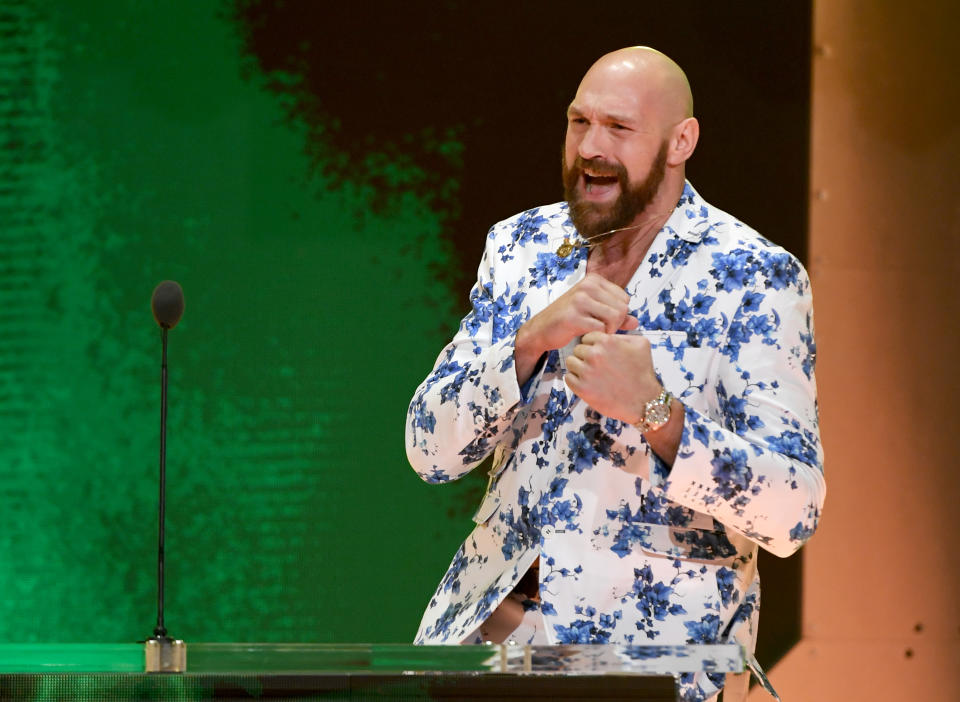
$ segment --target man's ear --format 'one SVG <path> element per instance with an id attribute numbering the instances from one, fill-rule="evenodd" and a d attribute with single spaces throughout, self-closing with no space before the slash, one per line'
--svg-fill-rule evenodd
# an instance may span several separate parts
<path id="1" fill-rule="evenodd" d="M 690 117 L 676 124 L 671 132 L 667 157 L 667 165 L 676 166 L 683 164 L 693 153 L 699 139 L 699 124 L 695 117 Z"/>

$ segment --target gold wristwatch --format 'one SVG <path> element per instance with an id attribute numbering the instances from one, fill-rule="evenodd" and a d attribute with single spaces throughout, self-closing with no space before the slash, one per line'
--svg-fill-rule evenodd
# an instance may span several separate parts
<path id="1" fill-rule="evenodd" d="M 667 423 L 670 418 L 671 410 L 671 404 L 674 397 L 664 387 L 657 397 L 645 403 L 644 410 L 644 414 L 641 420 L 634 424 L 643 434 L 655 431 Z"/>

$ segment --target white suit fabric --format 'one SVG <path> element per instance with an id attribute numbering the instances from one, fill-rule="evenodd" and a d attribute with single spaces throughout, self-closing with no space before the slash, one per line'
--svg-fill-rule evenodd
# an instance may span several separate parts
<path id="1" fill-rule="evenodd" d="M 418 643 L 460 643 L 490 615 L 539 555 L 541 601 L 524 603 L 541 611 L 551 643 L 685 644 L 739 641 L 753 652 L 760 598 L 756 559 L 758 545 L 782 557 L 795 552 L 815 531 L 825 495 L 814 376 L 815 349 L 809 279 L 797 259 L 726 213 L 704 202 L 687 182 L 683 195 L 626 288 L 640 330 L 651 341 L 654 366 L 664 386 L 685 405 L 685 425 L 676 461 L 669 467 L 651 452 L 638 428 L 598 414 L 565 386 L 566 359 L 577 342 L 547 355 L 524 388 L 517 385 L 512 348 L 518 328 L 585 277 L 587 247 L 559 256 L 562 242 L 581 243 L 564 202 L 529 210 L 493 226 L 471 295 L 472 309 L 411 401 L 406 426 L 407 455 L 421 478 L 435 484 L 459 478 L 493 453 L 490 481 L 473 530 L 457 552 L 425 611 L 416 639 Z M 699 674 L 681 681 L 684 699 L 701 700 L 716 694 L 723 676 Z"/>

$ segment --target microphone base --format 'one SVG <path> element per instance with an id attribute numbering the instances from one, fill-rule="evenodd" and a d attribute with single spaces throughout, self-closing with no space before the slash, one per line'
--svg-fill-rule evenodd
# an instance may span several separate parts
<path id="1" fill-rule="evenodd" d="M 186 645 L 184 641 L 172 639 L 168 637 L 156 637 L 145 640 L 145 672 L 150 673 L 186 673 Z"/>

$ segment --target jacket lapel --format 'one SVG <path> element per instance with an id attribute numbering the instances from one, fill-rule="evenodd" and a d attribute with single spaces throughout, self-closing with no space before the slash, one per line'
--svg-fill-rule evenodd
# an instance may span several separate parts
<path id="1" fill-rule="evenodd" d="M 683 194 L 676 208 L 654 240 L 644 259 L 634 273 L 626 288 L 631 297 L 632 311 L 636 312 L 638 308 L 657 308 L 661 306 L 658 299 L 663 290 L 672 288 L 672 283 L 684 269 L 684 264 L 676 259 L 685 254 L 689 255 L 691 247 L 698 245 L 710 227 L 703 203 L 690 184 L 686 183 Z M 651 311 L 651 318 L 658 316 Z"/>
<path id="2" fill-rule="evenodd" d="M 575 257 L 576 267 L 563 280 L 558 279 L 549 284 L 547 293 L 548 305 L 555 301 L 585 277 L 587 265 L 587 258 L 588 250 L 584 247 L 574 247 L 566 255 L 570 257 Z M 570 246 L 582 240 L 568 216 L 559 228 L 557 241 L 550 240 L 554 256 L 559 260 L 562 247 L 569 242 Z M 566 346 L 558 350 L 559 362 L 563 376 L 567 373 L 566 358 L 573 353 L 573 349 L 580 341 L 580 337 L 575 337 Z M 565 394 L 569 406 L 576 400 L 576 396 L 569 389 L 566 384 L 562 382 L 562 389 Z"/>

